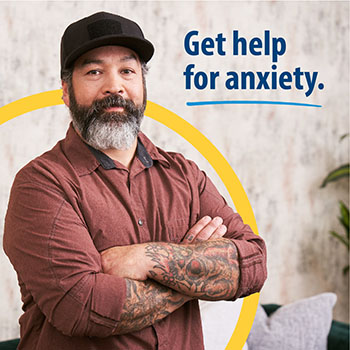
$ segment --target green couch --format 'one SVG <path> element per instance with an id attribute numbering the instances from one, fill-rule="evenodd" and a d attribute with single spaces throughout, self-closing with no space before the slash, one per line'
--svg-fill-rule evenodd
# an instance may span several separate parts
<path id="1" fill-rule="evenodd" d="M 16 350 L 19 343 L 19 339 L 16 339 L 12 340 L 0 342 L 0 349 L 3 350 Z"/>

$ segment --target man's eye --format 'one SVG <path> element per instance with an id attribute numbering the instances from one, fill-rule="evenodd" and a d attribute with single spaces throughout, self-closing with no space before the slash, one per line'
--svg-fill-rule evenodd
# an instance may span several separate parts
<path id="1" fill-rule="evenodd" d="M 91 75 L 99 75 L 101 72 L 98 70 L 91 70 L 86 74 Z"/>
<path id="2" fill-rule="evenodd" d="M 122 72 L 124 74 L 128 74 L 126 75 L 133 73 L 133 70 L 129 69 L 123 69 Z"/>

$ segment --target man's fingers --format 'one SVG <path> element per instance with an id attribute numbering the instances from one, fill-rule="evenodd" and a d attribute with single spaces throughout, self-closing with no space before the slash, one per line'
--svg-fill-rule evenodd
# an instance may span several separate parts
<path id="1" fill-rule="evenodd" d="M 216 217 L 208 223 L 197 235 L 195 238 L 195 241 L 205 241 L 211 238 L 211 237 L 217 230 L 221 225 L 222 227 L 223 219 L 220 217 Z M 221 230 L 217 233 L 220 234 Z"/>
<path id="2" fill-rule="evenodd" d="M 181 241 L 184 243 L 191 243 L 195 240 L 196 236 L 200 233 L 202 229 L 208 225 L 212 220 L 210 216 L 205 216 L 199 220 L 186 234 L 183 240 Z"/>
<path id="3" fill-rule="evenodd" d="M 187 233 L 182 242 L 188 244 L 198 241 L 204 241 L 210 239 L 220 238 L 225 234 L 226 230 L 226 226 L 222 225 L 223 221 L 222 217 L 216 217 L 212 220 L 209 216 L 205 216 L 198 221 Z"/>
<path id="4" fill-rule="evenodd" d="M 210 240 L 222 238 L 225 234 L 227 231 L 227 227 L 224 225 L 220 225 L 216 230 L 209 238 Z"/>

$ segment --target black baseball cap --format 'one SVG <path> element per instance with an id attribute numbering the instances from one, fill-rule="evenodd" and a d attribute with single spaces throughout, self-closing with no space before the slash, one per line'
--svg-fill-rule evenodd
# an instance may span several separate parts
<path id="1" fill-rule="evenodd" d="M 128 19 L 111 13 L 103 12 L 98 12 L 71 24 L 66 29 L 61 40 L 61 71 L 70 67 L 74 64 L 75 60 L 83 54 L 88 51 L 98 47 L 110 45 L 117 45 L 129 48 L 136 52 L 142 61 L 148 62 L 154 54 L 154 48 L 151 42 L 145 39 L 142 31 L 138 24 Z"/>

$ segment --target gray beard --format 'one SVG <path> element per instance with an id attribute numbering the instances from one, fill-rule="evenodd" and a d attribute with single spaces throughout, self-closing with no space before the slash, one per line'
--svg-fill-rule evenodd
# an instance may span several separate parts
<path id="1" fill-rule="evenodd" d="M 70 88 L 70 110 L 74 127 L 80 134 L 86 143 L 99 150 L 115 149 L 120 150 L 127 150 L 131 148 L 138 134 L 143 117 L 143 113 L 145 109 L 146 98 L 141 106 L 137 106 L 130 100 L 126 100 L 118 95 L 110 95 L 100 100 L 96 100 L 89 106 L 82 106 L 77 104 L 74 93 L 72 88 Z M 124 108 L 124 112 L 105 112 L 104 109 L 109 107 L 120 106 Z"/>
<path id="2" fill-rule="evenodd" d="M 127 150 L 131 148 L 138 134 L 140 127 L 140 125 L 133 120 L 130 120 L 122 123 L 106 122 L 98 119 L 94 121 L 94 123 L 90 124 L 89 128 L 84 138 L 85 142 L 91 146 L 97 149 L 102 150 L 112 149 L 123 150 Z M 76 130 L 81 134 L 83 130 L 77 124 L 73 117 L 73 125 Z"/>

